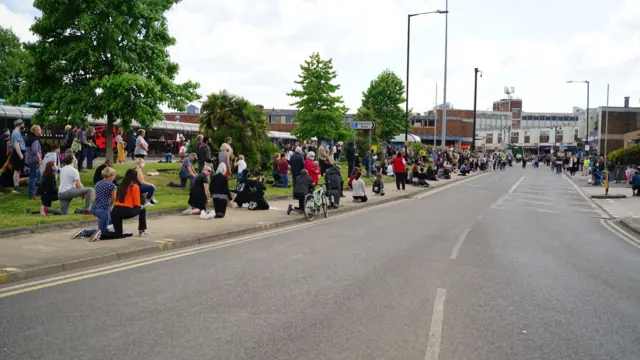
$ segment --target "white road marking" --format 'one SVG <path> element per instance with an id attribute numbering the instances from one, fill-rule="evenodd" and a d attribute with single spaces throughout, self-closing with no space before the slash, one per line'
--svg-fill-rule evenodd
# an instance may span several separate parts
<path id="1" fill-rule="evenodd" d="M 435 188 L 435 189 L 422 194 L 417 195 L 413 197 L 414 200 L 421 199 L 427 196 L 429 196 L 449 188 L 455 186 L 471 181 L 486 175 L 490 173 L 482 173 L 484 174 L 475 175 L 467 179 L 461 180 L 445 185 L 444 186 Z"/>
<path id="2" fill-rule="evenodd" d="M 577 192 L 577 193 L 581 195 L 590 206 L 595 209 L 598 214 L 603 217 L 608 217 L 608 215 L 589 198 L 583 190 L 578 187 L 575 183 L 564 174 L 562 174 L 562 177 L 570 183 L 574 188 Z"/>
<path id="3" fill-rule="evenodd" d="M 526 177 L 522 176 L 508 191 L 505 195 L 500 198 L 489 207 L 491 209 L 497 209 L 515 190 L 518 186 L 524 179 Z"/>
<path id="4" fill-rule="evenodd" d="M 518 186 L 525 178 L 525 176 L 523 176 L 509 189 L 508 194 L 512 194 Z"/>
<path id="5" fill-rule="evenodd" d="M 635 237 L 624 230 L 616 224 L 611 222 L 604 219 L 599 220 L 603 226 L 615 234 L 623 240 L 627 242 L 637 248 L 640 248 L 640 243 Z"/>
<path id="6" fill-rule="evenodd" d="M 446 289 L 438 288 L 435 299 L 430 330 L 429 334 L 428 343 L 425 360 L 437 360 L 439 355 L 441 339 L 442 337 L 442 328 L 444 312 L 444 304 L 446 297 Z"/>
<path id="7" fill-rule="evenodd" d="M 453 260 L 457 258 L 458 253 L 464 241 L 468 235 L 471 229 L 469 228 L 464 231 L 459 238 L 453 249 L 449 259 Z"/>

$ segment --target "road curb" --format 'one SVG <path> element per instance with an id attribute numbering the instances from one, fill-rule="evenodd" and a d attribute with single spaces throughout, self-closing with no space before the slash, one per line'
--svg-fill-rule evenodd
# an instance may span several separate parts
<path id="1" fill-rule="evenodd" d="M 135 249 L 111 253 L 89 258 L 71 260 L 56 264 L 33 268 L 24 269 L 3 273 L 0 268 L 0 284 L 2 284 L 56 274 L 68 271 L 90 267 L 142 256 L 154 254 L 197 245 L 218 242 L 240 236 L 258 233 L 278 228 L 282 228 L 301 223 L 309 223 L 304 217 L 293 217 L 284 221 L 259 224 L 221 233 L 207 234 L 200 234 L 186 238 L 174 240 L 156 240 L 155 244 Z M 330 211 L 330 214 L 341 214 L 353 212 L 361 209 L 413 198 L 439 189 L 441 186 L 426 188 L 422 190 L 395 197 L 384 198 L 374 203 L 360 203 L 350 207 L 344 207 Z M 482 176 L 489 173 L 482 173 L 467 177 L 460 177 L 442 186 L 446 186 L 457 182 Z M 77 223 L 88 223 L 95 225 L 95 221 L 74 222 Z M 290 199 L 287 195 L 284 199 Z M 170 213 L 175 214 L 176 210 Z"/>
<path id="2" fill-rule="evenodd" d="M 635 234 L 635 235 L 640 237 L 640 227 L 637 226 L 629 222 L 624 218 L 620 218 L 618 222 L 623 227 L 628 230 Z"/>

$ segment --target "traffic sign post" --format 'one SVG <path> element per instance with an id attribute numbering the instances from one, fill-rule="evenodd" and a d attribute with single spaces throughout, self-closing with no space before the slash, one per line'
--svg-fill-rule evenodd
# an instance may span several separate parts
<path id="1" fill-rule="evenodd" d="M 369 130 L 369 144 L 366 156 L 368 156 L 369 157 L 368 166 L 366 177 L 369 177 L 371 173 L 371 166 L 372 158 L 370 148 L 371 150 L 372 134 L 372 130 L 376 128 L 374 127 L 376 126 L 375 122 L 351 122 L 351 128 L 355 130 Z"/>

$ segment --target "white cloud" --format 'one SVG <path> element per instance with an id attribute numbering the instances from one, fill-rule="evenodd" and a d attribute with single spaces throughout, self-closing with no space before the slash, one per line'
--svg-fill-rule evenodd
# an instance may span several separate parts
<path id="1" fill-rule="evenodd" d="M 428 0 L 418 3 L 409 0 L 184 0 L 168 13 L 171 34 L 177 38 L 177 45 L 170 49 L 172 58 L 182 66 L 178 81 L 189 79 L 200 82 L 203 95 L 225 88 L 267 107 L 287 107 L 292 100 L 285 95 L 294 85 L 301 64 L 314 50 L 334 59 L 342 94 L 351 109 L 358 107 L 361 93 L 373 77 L 386 68 L 394 69 L 404 80 L 406 48 L 406 15 L 410 12 L 432 11 L 444 6 L 443 0 Z M 449 43 L 448 100 L 458 107 L 469 108 L 473 105 L 473 67 L 479 67 L 485 75 L 478 83 L 478 108 L 490 107 L 492 101 L 502 96 L 503 85 L 516 86 L 517 95 L 523 98 L 525 111 L 569 111 L 573 105 L 584 106 L 584 88 L 564 83 L 570 79 L 589 79 L 592 83 L 592 105 L 604 105 L 607 82 L 612 84 L 612 104 L 620 103 L 623 96 L 640 97 L 640 25 L 636 20 L 640 14 L 640 2 L 636 0 L 612 0 L 608 13 L 594 0 L 577 1 L 559 8 L 555 24 L 544 9 L 528 9 L 526 4 L 496 11 L 492 0 L 483 5 L 471 0 L 456 0 L 451 2 Z M 444 40 L 444 15 L 428 15 L 412 19 L 411 105 L 416 111 L 433 107 L 436 81 L 440 86 L 439 102 L 442 98 Z M 23 39 L 34 40 L 29 31 L 33 11 L 14 3 L 0 4 L 0 25 L 12 28 Z M 588 9 L 590 1 L 594 8 L 572 18 L 573 5 Z"/>

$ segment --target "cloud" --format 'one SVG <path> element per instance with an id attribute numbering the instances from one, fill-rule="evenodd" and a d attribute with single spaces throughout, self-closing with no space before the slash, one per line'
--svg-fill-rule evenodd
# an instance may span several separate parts
<path id="1" fill-rule="evenodd" d="M 225 89 L 268 107 L 288 107 L 293 100 L 285 96 L 295 85 L 301 63 L 315 50 L 325 58 L 333 58 L 345 101 L 352 110 L 359 106 L 361 94 L 371 79 L 388 67 L 404 79 L 406 62 L 406 14 L 444 8 L 442 0 L 426 0 L 419 3 L 409 0 L 183 0 L 167 14 L 171 34 L 178 40 L 170 50 L 171 57 L 181 66 L 178 82 L 189 79 L 200 82 L 202 95 Z M 611 4 L 611 13 L 594 10 L 587 29 L 573 30 L 583 19 L 564 18 L 552 35 L 540 35 L 533 29 L 512 34 L 500 27 L 509 10 L 477 16 L 476 3 L 457 0 L 450 16 L 448 63 L 448 101 L 461 108 L 470 108 L 473 103 L 473 67 L 479 67 L 485 76 L 478 81 L 478 103 L 481 110 L 490 106 L 492 101 L 500 97 L 504 86 L 515 86 L 518 95 L 524 99 L 525 111 L 570 111 L 573 105 L 584 106 L 584 88 L 564 84 L 567 79 L 591 79 L 593 105 L 603 105 L 607 83 L 612 83 L 612 99 L 622 99 L 623 95 L 640 95 L 640 27 L 640 0 L 618 0 L 619 6 Z M 411 75 L 411 107 L 422 112 L 434 106 L 435 82 L 439 83 L 439 101 L 442 101 L 444 42 L 444 15 L 428 15 L 412 20 Z M 12 0 L 8 6 L 0 3 L 0 25 L 12 28 L 23 40 L 35 40 L 29 29 L 34 12 L 21 0 Z M 522 22 L 539 22 L 538 15 L 522 14 Z"/>

